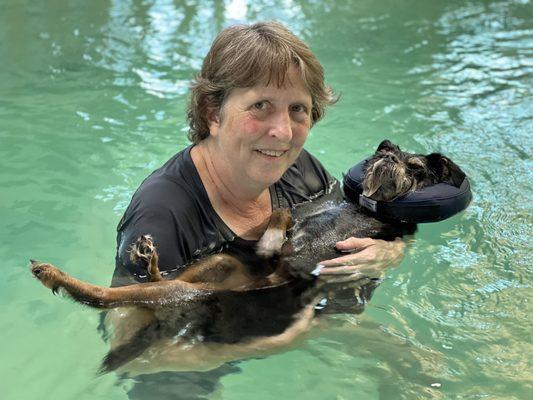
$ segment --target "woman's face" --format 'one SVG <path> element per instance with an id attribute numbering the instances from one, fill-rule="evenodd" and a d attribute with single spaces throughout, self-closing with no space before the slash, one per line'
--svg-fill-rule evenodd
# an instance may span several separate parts
<path id="1" fill-rule="evenodd" d="M 258 85 L 247 88 L 238 88 L 231 91 L 218 114 L 210 116 L 210 140 L 218 147 L 216 157 L 223 162 L 218 163 L 219 173 L 233 182 L 257 190 L 263 190 L 278 180 L 297 158 L 307 137 L 311 124 L 311 115 L 312 99 L 296 69 L 290 68 L 284 87 Z"/>

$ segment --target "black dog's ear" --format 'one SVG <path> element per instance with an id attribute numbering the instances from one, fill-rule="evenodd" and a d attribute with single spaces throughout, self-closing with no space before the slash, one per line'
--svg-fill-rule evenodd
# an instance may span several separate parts
<path id="1" fill-rule="evenodd" d="M 439 182 L 444 182 L 452 184 L 459 188 L 463 182 L 466 176 L 464 172 L 460 168 L 460 167 L 448 158 L 444 156 L 439 153 L 433 153 L 427 156 L 426 156 L 428 168 L 435 174 Z"/>
<path id="2" fill-rule="evenodd" d="M 384 150 L 389 151 L 395 152 L 399 152 L 401 151 L 399 147 L 388 140 L 383 140 L 379 145 L 376 151 L 377 152 Z"/>

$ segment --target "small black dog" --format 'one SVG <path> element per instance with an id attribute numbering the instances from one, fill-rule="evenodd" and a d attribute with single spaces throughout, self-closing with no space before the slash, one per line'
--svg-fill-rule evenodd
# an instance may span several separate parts
<path id="1" fill-rule="evenodd" d="M 269 228 L 260 241 L 258 247 L 258 253 L 266 257 L 281 254 L 291 274 L 306 278 L 314 269 L 316 262 L 341 256 L 334 246 L 336 242 L 351 236 L 362 238 L 367 237 L 388 240 L 414 233 L 417 229 L 415 224 L 380 219 L 351 200 L 326 202 L 322 204 L 314 202 L 293 210 L 294 220 L 286 219 L 274 219 Z M 408 193 L 439 183 L 446 183 L 459 187 L 465 178 L 464 172 L 448 158 L 438 153 L 423 155 L 404 152 L 396 145 L 385 139 L 380 144 L 375 153 L 366 163 L 363 184 L 363 195 L 377 201 L 391 201 Z M 285 241 L 285 232 L 292 223 L 293 227 L 288 233 L 288 240 Z"/>
<path id="2" fill-rule="evenodd" d="M 141 354 L 157 339 L 175 336 L 187 326 L 186 335 L 213 342 L 234 343 L 252 337 L 280 334 L 293 322 L 294 316 L 318 294 L 313 271 L 319 261 L 339 257 L 334 247 L 336 242 L 351 236 L 377 238 L 388 240 L 414 232 L 417 227 L 413 224 L 383 222 L 369 215 L 360 206 L 349 201 L 311 202 L 294 210 L 276 210 L 273 214 L 268 228 L 258 245 L 258 262 L 268 261 L 270 268 L 264 276 L 251 275 L 242 261 L 226 254 L 217 254 L 199 261 L 173 280 L 164 280 L 159 273 L 157 252 L 150 236 L 142 236 L 131 251 L 132 258 L 144 261 L 152 282 L 113 288 L 94 286 L 71 277 L 52 265 L 33 261 L 31 269 L 34 276 L 55 292 L 61 289 L 76 301 L 97 308 L 137 307 L 153 312 L 153 321 L 133 335 L 130 341 L 110 351 L 104 360 L 101 371 L 106 372 L 116 369 Z M 392 200 L 409 192 L 439 182 L 446 182 L 459 185 L 465 174 L 449 159 L 439 154 L 425 156 L 403 152 L 389 141 L 383 141 L 367 164 L 364 185 L 364 194 L 375 200 Z"/>

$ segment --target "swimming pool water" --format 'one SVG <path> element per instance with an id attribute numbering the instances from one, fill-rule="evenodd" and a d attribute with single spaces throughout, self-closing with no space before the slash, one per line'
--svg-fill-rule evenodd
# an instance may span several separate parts
<path id="1" fill-rule="evenodd" d="M 477 1 L 372 0 L 346 1 L 193 1 L 147 0 L 140 2 L 115 0 L 42 2 L 7 0 L 0 5 L 0 255 L 4 271 L 0 284 L 0 385 L 3 399 L 187 399 L 191 398 L 228 399 L 430 399 L 530 399 L 533 387 L 531 316 L 532 146 L 533 8 L 527 0 Z M 421 225 L 400 266 L 390 269 L 362 315 L 330 315 L 325 328 L 290 350 L 263 358 L 237 361 L 207 373 L 169 373 L 123 379 L 112 373 L 98 378 L 94 373 L 107 348 L 98 331 L 99 313 L 53 296 L 29 276 L 28 258 L 50 261 L 83 280 L 107 286 L 113 270 L 116 224 L 141 179 L 187 144 L 185 114 L 188 81 L 198 68 L 216 32 L 231 23 L 277 18 L 310 44 L 325 67 L 328 83 L 341 94 L 341 100 L 313 130 L 306 146 L 337 176 L 370 152 L 386 137 L 414 152 L 442 151 L 462 166 L 471 179 L 475 199 L 467 211 L 441 223 Z"/>

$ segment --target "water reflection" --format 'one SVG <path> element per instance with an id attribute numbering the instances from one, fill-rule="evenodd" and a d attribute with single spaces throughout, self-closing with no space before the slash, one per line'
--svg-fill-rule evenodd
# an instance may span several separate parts
<path id="1" fill-rule="evenodd" d="M 264 384 L 265 392 L 278 394 L 271 378 L 302 380 L 302 386 L 283 388 L 282 396 L 296 398 L 310 392 L 348 398 L 364 392 L 365 398 L 451 397 L 469 396 L 528 397 L 529 334 L 532 212 L 531 117 L 532 51 L 531 2 L 471 0 L 467 2 L 385 1 L 180 1 L 57 1 L 45 3 L 8 0 L 0 12 L 0 153 L 2 161 L 0 212 L 4 228 L 0 253 L 7 267 L 2 289 L 3 329 L 12 333 L 3 374 L 19 395 L 32 381 L 37 388 L 54 381 L 58 375 L 78 370 L 81 376 L 61 392 L 68 399 L 88 387 L 89 367 L 80 366 L 79 358 L 43 349 L 34 332 L 55 348 L 79 350 L 79 339 L 90 343 L 82 356 L 88 360 L 103 347 L 76 308 L 63 322 L 26 280 L 25 259 L 29 247 L 61 264 L 87 259 L 92 267 L 82 272 L 104 284 L 111 271 L 114 241 L 113 226 L 141 180 L 187 142 L 184 115 L 187 84 L 198 68 L 216 32 L 230 23 L 278 18 L 310 43 L 325 65 L 329 83 L 344 94 L 341 101 L 314 131 L 308 146 L 338 176 L 357 158 L 369 153 L 383 135 L 398 139 L 407 149 L 422 152 L 437 150 L 447 153 L 467 171 L 473 184 L 474 202 L 463 216 L 429 227 L 422 227 L 404 262 L 381 286 L 363 315 L 335 314 L 322 335 L 288 356 L 266 360 L 254 371 L 254 362 L 233 364 L 211 374 L 183 375 L 174 387 L 164 387 L 170 375 L 138 378 L 131 395 L 150 398 L 150 393 L 165 392 L 168 397 L 193 385 L 198 398 L 222 386 L 216 383 L 240 372 L 239 382 L 250 381 L 247 394 Z M 349 290 L 338 298 L 339 309 L 349 308 Z M 56 324 L 62 323 L 65 331 L 78 333 L 61 340 Z M 338 320 L 350 327 L 334 333 Z M 34 304 L 40 304 L 39 318 L 33 319 Z M 30 356 L 33 367 L 23 364 Z M 48 368 L 51 359 L 60 361 Z"/>
<path id="2" fill-rule="evenodd" d="M 96 54 L 89 56 L 90 60 L 95 60 L 95 65 L 114 71 L 116 84 L 139 85 L 149 94 L 163 98 L 171 98 L 185 95 L 191 77 L 200 68 L 202 60 L 216 34 L 225 26 L 235 23 L 254 20 L 254 14 L 265 14 L 267 10 L 277 11 L 272 14 L 272 19 L 292 20 L 301 13 L 298 4 L 290 1 L 276 2 L 256 2 L 234 1 L 227 3 L 216 1 L 200 5 L 190 1 L 177 2 L 172 0 L 148 1 L 142 3 L 118 1 L 111 1 L 108 22 L 100 28 L 100 34 L 104 37 L 94 46 Z M 137 79 L 132 78 L 131 71 L 137 75 Z"/>
<path id="3" fill-rule="evenodd" d="M 476 236 L 481 235 L 490 239 L 490 245 L 480 249 L 482 254 L 499 263 L 508 258 L 516 256 L 516 250 L 527 248 L 528 235 L 520 234 L 531 230 L 532 224 L 530 200 L 532 173 L 530 156 L 533 144 L 533 139 L 527 133 L 531 128 L 531 123 L 527 116 L 533 66 L 530 53 L 525 45 L 532 33 L 526 27 L 528 13 L 513 12 L 506 2 L 495 2 L 485 5 L 474 4 L 459 8 L 443 15 L 437 23 L 439 30 L 449 38 L 444 51 L 433 55 L 433 64 L 423 75 L 424 92 L 429 96 L 435 96 L 447 112 L 435 111 L 428 117 L 437 124 L 436 129 L 445 130 L 447 134 L 420 139 L 429 147 L 440 146 L 454 152 L 458 158 L 477 160 L 468 164 L 475 183 L 476 202 L 479 222 L 471 221 L 479 230 Z M 514 252 L 509 253 L 508 241 L 512 236 Z M 454 248 L 453 242 L 449 242 L 447 252 Z"/>

